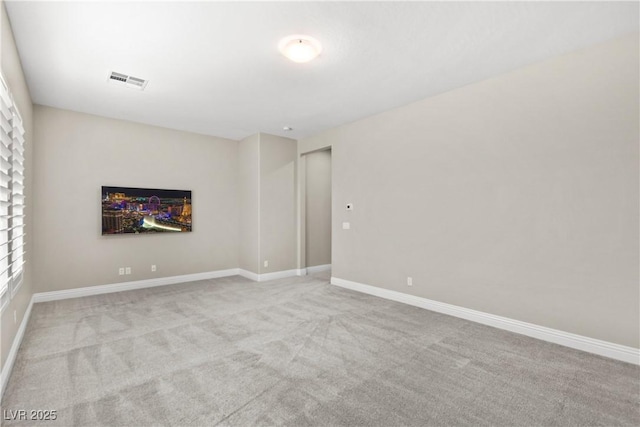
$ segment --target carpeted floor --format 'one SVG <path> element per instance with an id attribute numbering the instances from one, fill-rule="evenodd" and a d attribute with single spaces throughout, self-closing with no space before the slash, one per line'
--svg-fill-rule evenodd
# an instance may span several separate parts
<path id="1" fill-rule="evenodd" d="M 285 425 L 298 426 L 503 425 L 514 426 L 565 425 L 640 425 L 640 368 L 440 314 L 330 286 L 326 274 L 258 283 L 235 277 L 68 300 L 35 304 L 2 405 L 3 412 L 22 410 L 57 410 L 56 422 L 3 422 L 7 425 L 98 425 L 121 426 L 169 425 Z"/>

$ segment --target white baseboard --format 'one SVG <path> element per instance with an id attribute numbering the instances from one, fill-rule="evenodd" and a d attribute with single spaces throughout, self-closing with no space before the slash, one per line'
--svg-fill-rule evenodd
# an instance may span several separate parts
<path id="1" fill-rule="evenodd" d="M 308 274 L 311 274 L 331 270 L 331 264 L 324 264 L 326 265 L 322 265 L 307 267 L 306 269 Z"/>
<path id="2" fill-rule="evenodd" d="M 5 390 L 15 362 L 19 348 L 21 344 L 30 316 L 34 300 L 32 297 L 25 312 L 8 354 L 4 365 L 0 374 L 0 398 L 1 400 Z"/>
<path id="3" fill-rule="evenodd" d="M 307 270 L 306 268 L 296 269 L 296 275 L 299 276 L 303 276 L 307 275 Z"/>
<path id="4" fill-rule="evenodd" d="M 37 293 L 33 294 L 33 302 L 37 303 L 71 298 L 75 298 L 109 293 L 133 290 L 138 289 L 182 283 L 238 275 L 239 273 L 238 269 L 222 270 L 158 278 L 119 283 L 102 285 L 56 291 Z"/>
<path id="5" fill-rule="evenodd" d="M 298 269 L 286 270 L 274 272 L 259 274 L 246 270 L 242 269 L 238 269 L 238 274 L 251 280 L 260 282 L 295 276 L 300 274 Z"/>
<path id="6" fill-rule="evenodd" d="M 242 269 L 238 269 L 238 274 L 243 277 L 247 278 L 254 281 L 260 281 L 260 275 L 256 273 L 246 270 Z"/>
<path id="7" fill-rule="evenodd" d="M 33 302 L 35 303 L 66 299 L 83 297 L 108 293 L 119 292 L 152 287 L 169 285 L 225 277 L 236 275 L 240 275 L 255 281 L 263 281 L 295 276 L 297 270 L 289 270 L 263 274 L 260 275 L 244 269 L 233 268 L 231 269 L 175 276 L 150 279 L 94 286 L 56 291 L 37 293 L 33 294 Z"/>
<path id="8" fill-rule="evenodd" d="M 630 363 L 640 365 L 640 349 L 621 345 L 549 328 L 487 313 L 435 301 L 424 298 L 338 278 L 332 276 L 331 284 L 352 290 L 426 309 L 494 327 L 580 350 L 606 357 Z"/>
<path id="9" fill-rule="evenodd" d="M 263 281 L 273 280 L 278 279 L 295 276 L 297 275 L 297 270 L 295 269 L 291 269 L 293 270 L 287 270 L 260 274 L 259 277 L 258 281 L 262 282 Z"/>

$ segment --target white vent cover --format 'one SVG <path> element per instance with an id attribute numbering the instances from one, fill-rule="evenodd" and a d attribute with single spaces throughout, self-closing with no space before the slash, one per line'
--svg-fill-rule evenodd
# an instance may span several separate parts
<path id="1" fill-rule="evenodd" d="M 118 84 L 124 86 L 141 90 L 144 90 L 148 82 L 149 81 L 143 79 L 115 72 L 111 72 L 108 79 L 109 82 Z"/>

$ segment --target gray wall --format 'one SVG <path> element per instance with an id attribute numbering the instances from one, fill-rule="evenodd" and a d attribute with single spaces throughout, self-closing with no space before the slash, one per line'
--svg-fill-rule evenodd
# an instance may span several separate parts
<path id="1" fill-rule="evenodd" d="M 296 268 L 296 169 L 297 141 L 290 139 L 263 133 L 259 133 L 243 139 L 239 144 L 240 233 L 240 268 L 259 274 L 289 270 Z M 268 266 L 264 266 L 264 261 L 268 261 Z"/>
<path id="2" fill-rule="evenodd" d="M 305 226 L 306 230 L 305 243 L 306 267 L 331 264 L 331 150 L 322 150 L 304 155 L 305 171 Z"/>
<path id="3" fill-rule="evenodd" d="M 25 184 L 26 206 L 25 214 L 26 224 L 25 229 L 26 235 L 25 239 L 26 247 L 24 281 L 1 316 L 1 335 L 0 344 L 1 364 L 3 368 L 9 351 L 32 295 L 33 291 L 33 250 L 34 244 L 32 220 L 36 202 L 33 197 L 33 156 L 35 145 L 33 134 L 33 106 L 22 68 L 10 25 L 6 12 L 4 2 L 0 2 L 0 35 L 1 39 L 0 52 L 2 71 L 23 119 L 23 123 L 25 130 Z M 13 316 L 16 311 L 16 323 Z"/>
<path id="4" fill-rule="evenodd" d="M 540 63 L 322 133 L 300 141 L 300 152 L 332 145 L 333 175 L 333 276 L 633 347 L 640 347 L 638 218 L 639 194 L 639 74 L 638 33 Z M 340 209 L 347 201 L 356 204 L 353 213 Z M 342 221 L 350 221 L 352 230 L 341 230 Z M 413 276 L 414 287 L 406 286 L 406 276 Z"/>
<path id="5" fill-rule="evenodd" d="M 297 140 L 261 133 L 260 140 L 261 163 L 260 168 L 261 183 L 260 206 L 260 272 L 265 273 L 296 269 L 296 172 Z M 268 267 L 264 267 L 264 260 L 269 262 Z"/>
<path id="6" fill-rule="evenodd" d="M 34 232 L 38 240 L 35 246 L 34 265 L 36 291 L 41 292 L 234 268 L 238 268 L 238 196 L 237 175 L 238 145 L 237 141 L 177 131 L 46 107 L 35 106 L 35 138 L 39 145 L 34 157 L 36 173 L 34 195 L 38 207 L 33 218 Z M 193 203 L 193 232 L 176 234 L 101 236 L 101 217 L 100 194 L 102 185 L 192 190 Z M 120 266 L 132 266 L 132 275 L 118 276 Z M 151 272 L 150 264 L 157 264 L 157 272 Z"/>
<path id="7" fill-rule="evenodd" d="M 239 141 L 238 169 L 239 201 L 239 268 L 258 274 L 260 270 L 260 146 L 260 135 L 256 134 Z"/>

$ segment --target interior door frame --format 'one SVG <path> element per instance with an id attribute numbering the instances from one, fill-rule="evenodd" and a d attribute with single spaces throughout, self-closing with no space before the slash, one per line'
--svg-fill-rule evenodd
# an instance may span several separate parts
<path id="1" fill-rule="evenodd" d="M 306 155 L 323 151 L 332 151 L 332 146 L 328 145 L 320 148 L 302 152 L 298 151 L 297 168 L 297 258 L 296 262 L 297 266 L 297 275 L 301 276 L 307 274 L 306 263 Z M 333 188 L 334 183 L 333 174 L 333 158 L 332 156 L 331 169 L 331 203 L 332 207 L 331 218 L 333 224 L 333 204 L 334 204 L 333 197 L 334 193 Z M 333 256 L 333 236 L 332 234 L 331 245 L 331 253 Z M 331 230 L 333 235 L 333 225 Z"/>

